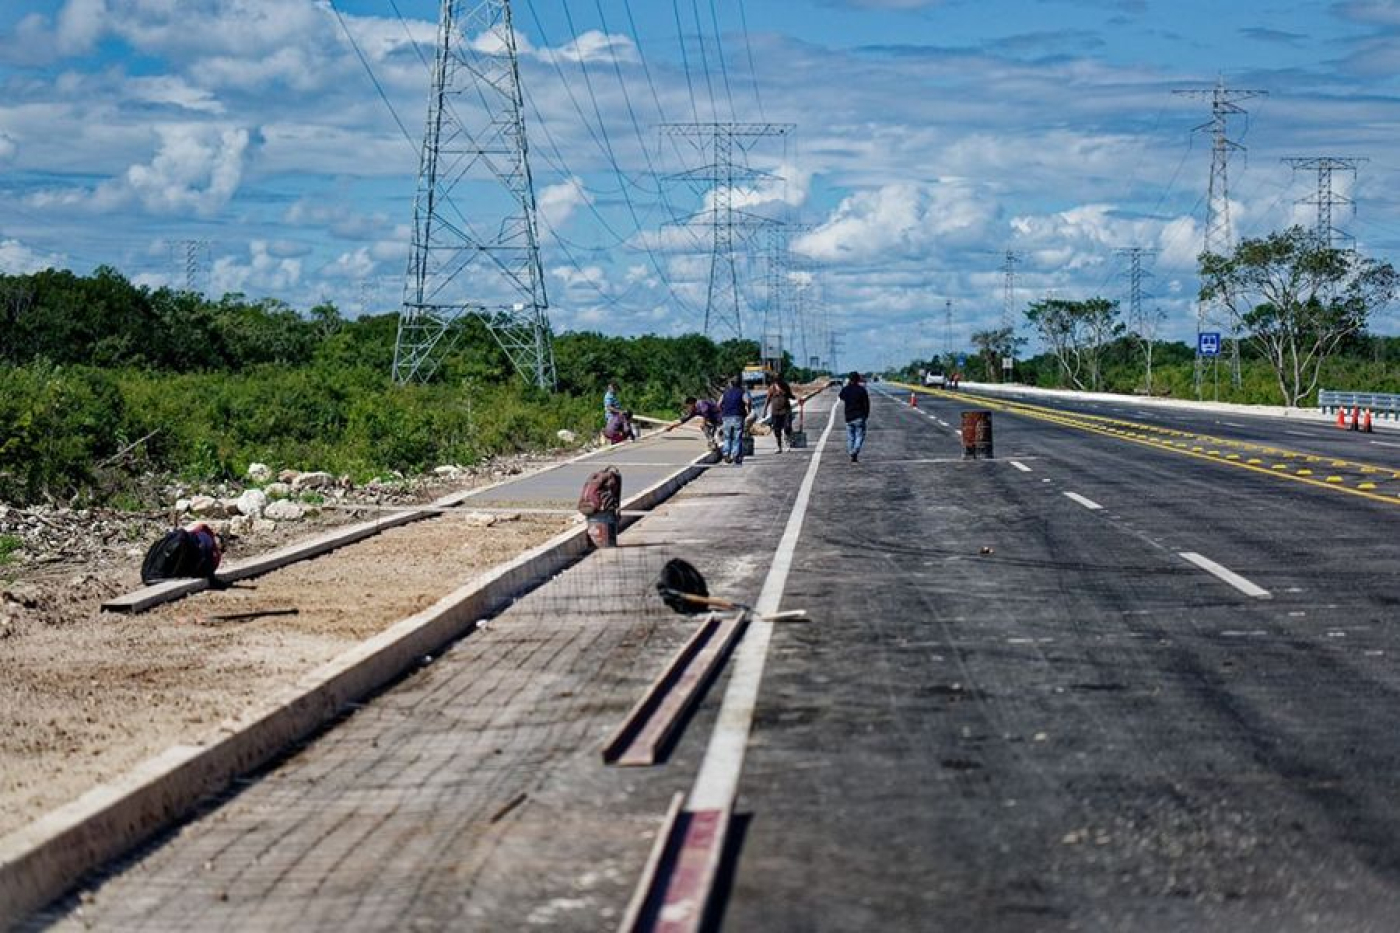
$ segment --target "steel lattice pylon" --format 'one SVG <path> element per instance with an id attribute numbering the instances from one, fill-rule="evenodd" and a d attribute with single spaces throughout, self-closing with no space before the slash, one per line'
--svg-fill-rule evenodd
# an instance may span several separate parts
<path id="1" fill-rule="evenodd" d="M 706 336 L 721 329 L 734 338 L 742 338 L 744 333 L 735 230 L 765 226 L 774 222 L 769 218 L 756 216 L 733 206 L 735 187 L 741 182 L 775 177 L 737 162 L 735 157 L 743 157 L 759 139 L 788 136 L 795 127 L 791 124 L 764 123 L 713 122 L 705 123 L 661 124 L 663 136 L 689 139 L 701 154 L 711 160 L 708 164 L 674 175 L 673 179 L 706 185 L 710 206 L 687 222 L 687 226 L 709 227 L 712 231 L 711 264 L 707 290 L 704 329 Z"/>
<path id="2" fill-rule="evenodd" d="M 522 377 L 540 387 L 554 388 L 555 369 L 543 274 L 539 256 L 535 198 L 530 171 L 515 40 L 508 0 L 442 0 L 438 43 L 414 208 L 414 228 L 395 351 L 393 378 L 400 383 L 429 378 L 458 337 L 457 322 L 465 315 L 480 316 Z M 470 196 L 474 217 L 469 219 L 453 200 Z"/>

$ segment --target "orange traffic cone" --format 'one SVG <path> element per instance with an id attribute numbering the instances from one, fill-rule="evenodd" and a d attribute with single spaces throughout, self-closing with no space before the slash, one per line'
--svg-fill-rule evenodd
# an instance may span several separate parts
<path id="1" fill-rule="evenodd" d="M 912 408 L 917 408 L 917 397 L 915 392 L 911 390 L 909 401 L 909 406 Z"/>
<path id="2" fill-rule="evenodd" d="M 1347 410 L 1343 407 L 1339 408 L 1336 425 L 1338 428 L 1345 429 L 1346 427 L 1346 418 Z"/>
<path id="3" fill-rule="evenodd" d="M 1371 412 L 1368 407 L 1365 411 L 1361 429 L 1364 433 L 1373 433 L 1372 418 Z"/>
<path id="4" fill-rule="evenodd" d="M 1352 410 L 1349 429 L 1352 431 L 1360 431 L 1360 410 L 1359 406 L 1355 406 Z"/>

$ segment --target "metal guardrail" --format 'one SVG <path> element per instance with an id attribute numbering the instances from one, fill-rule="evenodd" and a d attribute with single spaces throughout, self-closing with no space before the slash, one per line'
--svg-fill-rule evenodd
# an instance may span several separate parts
<path id="1" fill-rule="evenodd" d="M 1400 419 L 1400 394 L 1347 392 L 1323 389 L 1319 393 L 1318 408 L 1326 414 L 1341 409 L 1358 408 L 1371 411 L 1373 417 L 1388 417 L 1392 419 Z"/>

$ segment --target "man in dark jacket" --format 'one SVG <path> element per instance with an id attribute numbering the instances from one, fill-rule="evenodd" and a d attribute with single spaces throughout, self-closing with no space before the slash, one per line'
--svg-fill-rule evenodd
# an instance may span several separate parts
<path id="1" fill-rule="evenodd" d="M 868 392 L 861 383 L 861 375 L 857 372 L 853 371 L 849 374 L 847 384 L 840 390 L 839 397 L 844 407 L 844 414 L 847 431 L 847 444 L 851 462 L 857 462 L 865 437 L 870 405 Z"/>
<path id="2" fill-rule="evenodd" d="M 719 406 L 722 423 L 722 452 L 725 463 L 743 464 L 743 434 L 745 422 L 750 410 L 749 392 L 743 386 L 741 378 L 735 375 L 731 380 L 720 400 Z"/>

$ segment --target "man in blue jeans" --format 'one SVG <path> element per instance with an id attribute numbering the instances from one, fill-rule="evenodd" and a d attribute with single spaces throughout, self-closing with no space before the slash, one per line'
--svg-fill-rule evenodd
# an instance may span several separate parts
<path id="1" fill-rule="evenodd" d="M 847 447 L 852 462 L 858 462 L 859 454 L 864 442 L 870 406 L 868 392 L 861 383 L 861 375 L 853 370 L 848 376 L 847 384 L 840 390 L 839 397 L 844 407 L 844 415 L 847 431 Z"/>
<path id="2" fill-rule="evenodd" d="M 722 426 L 721 430 L 722 444 L 721 449 L 725 463 L 741 464 L 743 459 L 743 429 L 750 407 L 749 395 L 739 376 L 731 377 L 730 383 L 721 397 L 719 405 Z"/>

